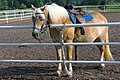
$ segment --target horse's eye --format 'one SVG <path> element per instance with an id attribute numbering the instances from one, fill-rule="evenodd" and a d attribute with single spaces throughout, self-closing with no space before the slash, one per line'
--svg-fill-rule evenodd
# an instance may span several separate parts
<path id="1" fill-rule="evenodd" d="M 43 21 L 41 18 L 40 21 Z"/>
<path id="2" fill-rule="evenodd" d="M 44 21 L 43 20 L 40 16 L 39 19 L 40 21 Z"/>

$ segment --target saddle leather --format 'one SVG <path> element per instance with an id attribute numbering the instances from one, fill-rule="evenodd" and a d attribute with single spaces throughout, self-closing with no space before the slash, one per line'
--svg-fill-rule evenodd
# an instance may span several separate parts
<path id="1" fill-rule="evenodd" d="M 81 24 L 86 22 L 84 18 L 83 19 L 83 15 L 87 16 L 87 14 L 82 8 L 78 8 L 78 9 L 69 10 L 69 12 L 75 16 L 77 20 L 77 23 L 81 23 Z M 82 27 L 77 28 L 75 30 L 75 34 L 77 30 L 80 29 L 81 31 L 81 35 L 84 35 L 85 33 L 84 28 Z"/>
<path id="2" fill-rule="evenodd" d="M 75 8 L 72 10 L 70 10 L 70 13 L 74 15 L 78 21 L 76 22 L 79 23 L 85 23 L 86 22 L 84 18 L 81 16 L 88 16 L 87 12 L 86 12 L 81 8 Z"/>

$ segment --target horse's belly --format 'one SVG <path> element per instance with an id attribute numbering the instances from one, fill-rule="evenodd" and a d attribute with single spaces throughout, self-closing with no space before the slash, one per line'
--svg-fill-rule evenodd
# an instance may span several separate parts
<path id="1" fill-rule="evenodd" d="M 81 36 L 77 36 L 74 40 L 76 42 L 92 42 L 99 36 L 97 35 L 88 35 L 90 36 L 86 35 L 79 35 Z"/>

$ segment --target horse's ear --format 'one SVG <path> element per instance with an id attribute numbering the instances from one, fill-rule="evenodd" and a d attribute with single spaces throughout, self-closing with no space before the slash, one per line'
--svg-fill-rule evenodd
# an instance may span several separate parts
<path id="1" fill-rule="evenodd" d="M 43 11 L 45 10 L 45 7 L 43 7 L 39 8 Z"/>
<path id="2" fill-rule="evenodd" d="M 36 9 L 31 3 L 31 9 L 34 10 Z"/>
<path id="3" fill-rule="evenodd" d="M 44 11 L 47 5 L 46 3 L 44 6 L 40 8 L 43 12 Z"/>

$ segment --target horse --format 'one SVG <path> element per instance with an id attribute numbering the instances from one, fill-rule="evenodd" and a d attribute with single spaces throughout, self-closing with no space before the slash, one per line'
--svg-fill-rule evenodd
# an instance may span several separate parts
<path id="1" fill-rule="evenodd" d="M 60 38 L 61 32 L 62 27 L 56 28 L 50 28 L 49 24 L 73 24 L 70 18 L 66 9 L 65 8 L 54 3 L 50 5 L 44 5 L 43 7 L 37 8 L 36 8 L 32 5 L 33 14 L 32 18 L 34 27 L 33 26 L 33 30 L 32 35 L 35 39 L 40 40 L 40 36 L 45 30 L 45 28 L 49 27 L 50 35 L 54 43 L 55 42 L 61 42 L 61 36 Z M 108 26 L 99 27 L 101 26 L 93 27 L 84 27 L 85 34 L 83 35 L 81 35 L 81 30 L 79 29 L 78 28 L 75 34 L 75 28 L 74 26 L 72 27 L 64 27 L 63 30 L 63 38 L 64 42 L 69 43 L 73 43 L 75 38 L 75 36 L 77 36 L 76 40 L 79 42 L 109 42 L 108 31 Z M 114 60 L 110 51 L 110 49 L 109 45 L 97 45 L 101 53 L 101 61 L 107 60 L 106 61 L 110 60 Z M 101 13 L 93 11 L 88 11 L 93 15 L 94 19 L 84 24 L 93 23 L 108 23 L 107 20 Z M 72 59 L 72 53 L 73 47 L 72 45 L 68 45 L 67 47 L 66 45 L 67 56 L 67 60 L 71 61 Z M 62 51 L 61 46 L 55 46 L 55 47 L 57 54 L 57 58 L 58 60 L 62 60 Z M 68 70 L 65 68 L 66 75 L 71 77 L 73 72 L 72 65 L 72 63 L 68 63 L 67 68 L 68 66 Z M 62 64 L 60 63 L 58 63 L 58 68 L 57 72 L 58 76 L 61 76 L 62 70 Z M 103 67 L 105 67 L 105 64 L 102 64 Z"/>

